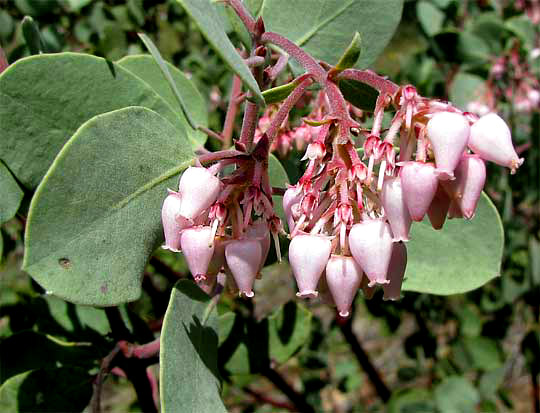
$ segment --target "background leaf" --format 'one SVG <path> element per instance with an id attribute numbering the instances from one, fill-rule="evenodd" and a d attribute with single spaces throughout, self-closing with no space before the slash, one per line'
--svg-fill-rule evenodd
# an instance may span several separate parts
<path id="1" fill-rule="evenodd" d="M 286 188 L 289 183 L 288 177 L 286 172 L 279 160 L 272 154 L 269 154 L 269 160 L 268 171 L 270 183 L 273 187 Z M 276 215 L 280 217 L 284 226 L 286 222 L 284 211 L 283 208 L 282 196 L 273 195 L 272 198 L 274 204 L 274 208 Z"/>
<path id="2" fill-rule="evenodd" d="M 467 105 L 469 102 L 476 101 L 483 102 L 486 91 L 486 83 L 481 77 L 471 74 L 463 72 L 459 72 L 454 78 L 450 87 L 450 99 L 455 106 L 463 110 L 467 110 Z"/>
<path id="3" fill-rule="evenodd" d="M 185 137 L 161 116 L 147 108 L 131 107 L 95 117 L 82 126 L 60 153 L 38 189 L 31 203 L 26 234 L 25 270 L 48 291 L 69 301 L 93 305 L 112 305 L 137 299 L 140 294 L 140 280 L 149 255 L 163 239 L 160 212 L 167 187 L 175 187 L 179 174 L 192 162 L 193 156 Z"/>
<path id="4" fill-rule="evenodd" d="M 349 44 L 354 33 L 359 31 L 362 41 L 362 51 L 356 67 L 366 68 L 371 65 L 382 51 L 390 39 L 400 20 L 403 4 L 402 0 L 389 0 L 385 1 L 373 0 L 307 0 L 292 2 L 288 0 L 265 0 L 262 6 L 261 13 L 265 23 L 266 30 L 276 32 L 290 39 L 317 59 L 325 61 L 335 65 Z"/>
<path id="5" fill-rule="evenodd" d="M 217 370 L 217 347 L 218 343 L 217 328 L 217 316 L 214 309 L 205 321 L 205 315 L 210 299 L 196 284 L 188 280 L 181 280 L 175 286 L 172 292 L 168 308 L 164 319 L 161 337 L 160 364 L 160 386 L 161 408 L 163 412 L 195 412 L 212 413 L 227 412 L 220 398 L 220 389 L 219 376 Z"/>
<path id="6" fill-rule="evenodd" d="M 475 388 L 466 378 L 457 376 L 446 377 L 435 389 L 435 398 L 437 406 L 441 412 L 450 413 L 467 413 L 475 410 L 476 406 L 480 400 L 478 392 Z"/>
<path id="7" fill-rule="evenodd" d="M 133 56 L 127 56 L 118 61 L 117 64 L 126 69 L 143 80 L 150 85 L 155 92 L 167 102 L 180 117 L 185 118 L 183 111 L 168 83 L 153 58 L 148 55 L 135 55 Z M 193 83 L 186 75 L 171 64 L 166 62 L 167 67 L 178 90 L 186 104 L 190 115 L 197 125 L 208 127 L 208 114 L 206 102 Z M 205 134 L 186 125 L 186 132 L 192 143 L 194 149 L 203 145 L 207 139 Z"/>
<path id="8" fill-rule="evenodd" d="M 88 404 L 92 395 L 92 377 L 83 369 L 67 367 L 42 369 L 25 372 L 11 378 L 0 387 L 0 410 L 7 412 L 55 412 L 82 411 Z"/>
<path id="9" fill-rule="evenodd" d="M 410 240 L 407 245 L 408 253 L 408 261 L 403 290 L 443 295 L 457 294 L 473 290 L 483 285 L 492 279 L 500 275 L 503 244 L 503 232 L 500 218 L 495 208 L 486 195 L 482 194 L 475 217 L 469 221 L 459 219 L 447 220 L 441 231 L 434 230 L 427 219 L 420 223 L 413 224 Z"/>
<path id="10" fill-rule="evenodd" d="M 88 55 L 71 53 L 34 56 L 17 61 L 0 75 L 0 123 L 4 131 L 0 144 L 0 157 L 24 186 L 32 189 L 36 187 L 59 151 L 66 142 L 84 122 L 96 115 L 130 106 L 140 106 L 152 109 L 171 122 L 177 130 L 174 136 L 184 136 L 185 124 L 174 110 L 145 83 L 125 69 L 104 59 Z M 29 79 L 40 79 L 35 82 Z"/>
<path id="11" fill-rule="evenodd" d="M 438 8 L 428 1 L 419 1 L 416 5 L 417 16 L 422 27 L 428 36 L 432 36 L 439 32 L 442 27 L 444 20 L 445 16 L 443 12 Z"/>
<path id="12" fill-rule="evenodd" d="M 261 104 L 265 103 L 257 83 L 251 72 L 228 38 L 222 25 L 220 17 L 215 9 L 212 5 L 209 0 L 178 0 L 186 11 L 197 24 L 202 33 L 212 46 L 216 52 L 243 81 L 248 88 L 253 92 L 255 98 Z"/>
<path id="13" fill-rule="evenodd" d="M 2 162 L 0 162 L 0 193 L 2 194 L 0 198 L 0 225 L 13 217 L 17 211 L 24 195 L 23 192 L 15 180 L 10 172 Z"/>

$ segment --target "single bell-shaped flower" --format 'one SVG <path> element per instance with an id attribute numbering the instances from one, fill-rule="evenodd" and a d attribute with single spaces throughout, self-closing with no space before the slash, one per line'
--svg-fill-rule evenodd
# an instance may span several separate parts
<path id="1" fill-rule="evenodd" d="M 479 199 L 486 180 L 486 170 L 484 161 L 478 155 L 464 154 L 455 171 L 456 180 L 445 182 L 443 185 L 455 204 L 458 206 L 462 214 L 466 219 L 470 219 L 474 216 Z M 453 210 L 451 215 L 456 215 Z"/>
<path id="2" fill-rule="evenodd" d="M 246 231 L 246 238 L 257 240 L 261 246 L 261 254 L 262 252 L 261 261 L 259 267 L 259 273 L 263 266 L 269 253 L 271 242 L 270 232 L 267 224 L 264 220 L 260 219 L 248 227 Z"/>
<path id="3" fill-rule="evenodd" d="M 179 191 L 182 201 L 179 212 L 181 216 L 189 220 L 193 220 L 206 209 L 210 207 L 215 202 L 220 191 L 220 183 L 219 179 L 206 169 L 202 167 L 190 167 L 182 174 L 179 184 Z"/>
<path id="4" fill-rule="evenodd" d="M 331 248 L 331 241 L 329 237 L 314 235 L 302 234 L 294 237 L 289 246 L 289 261 L 298 286 L 298 291 L 297 296 L 303 298 L 314 297 L 318 296 L 317 285 L 329 259 Z"/>
<path id="5" fill-rule="evenodd" d="M 225 256 L 227 265 L 241 294 L 243 294 L 247 297 L 254 297 L 252 287 L 259 270 L 262 257 L 262 250 L 260 242 L 255 239 L 243 239 L 230 241 L 225 248 Z"/>
<path id="6" fill-rule="evenodd" d="M 184 221 L 177 222 L 176 218 L 180 210 L 181 200 L 180 194 L 169 189 L 168 194 L 163 203 L 161 214 L 163 228 L 164 230 L 165 243 L 162 248 L 176 252 L 180 252 L 180 243 L 181 231 L 188 226 L 188 222 Z"/>
<path id="7" fill-rule="evenodd" d="M 485 160 L 510 168 L 512 175 L 516 170 L 523 162 L 523 158 L 519 158 L 512 144 L 511 133 L 505 121 L 493 112 L 483 116 L 472 125 L 468 145 L 471 150 Z"/>
<path id="8" fill-rule="evenodd" d="M 431 224 L 434 229 L 439 230 L 443 227 L 445 221 L 448 213 L 451 201 L 450 197 L 448 195 L 440 183 L 439 183 L 434 197 L 428 209 L 427 213 Z"/>
<path id="9" fill-rule="evenodd" d="M 384 181 L 381 197 L 381 200 L 393 234 L 393 241 L 396 242 L 409 240 L 409 233 L 412 221 L 405 201 L 401 180 L 399 177 L 394 177 L 388 178 Z"/>
<path id="10" fill-rule="evenodd" d="M 406 245 L 403 243 L 394 243 L 388 271 L 388 276 L 389 284 L 383 285 L 383 289 L 384 293 L 383 300 L 399 300 L 401 297 L 401 289 L 407 262 L 407 254 Z"/>
<path id="11" fill-rule="evenodd" d="M 377 284 L 385 285 L 389 282 L 386 278 L 393 247 L 392 233 L 389 225 L 381 219 L 367 219 L 355 225 L 351 228 L 349 235 L 349 247 L 354 258 L 363 270 L 370 281 L 369 286 L 373 286 Z"/>
<path id="12" fill-rule="evenodd" d="M 181 247 L 191 273 L 196 281 L 204 280 L 205 279 L 210 262 L 214 253 L 214 243 L 211 243 L 212 231 L 211 226 L 199 226 L 183 230 L 181 236 Z"/>
<path id="13" fill-rule="evenodd" d="M 350 314 L 350 309 L 356 294 L 360 286 L 363 273 L 357 262 L 351 257 L 336 255 L 332 255 L 328 261 L 326 268 L 326 281 L 338 310 L 341 317 L 348 317 Z"/>
<path id="14" fill-rule="evenodd" d="M 454 179 L 454 171 L 466 146 L 469 139 L 470 128 L 468 120 L 462 115 L 458 113 L 448 112 L 437 112 L 429 121 L 427 125 L 427 135 L 431 144 L 435 156 L 436 172 L 440 180 L 449 180 Z"/>
<path id="15" fill-rule="evenodd" d="M 418 222 L 422 221 L 430 206 L 436 193 L 438 184 L 438 179 L 435 173 L 435 166 L 431 163 L 416 162 L 412 161 L 404 164 L 401 168 L 400 174 L 403 192 L 403 196 L 412 220 Z"/>

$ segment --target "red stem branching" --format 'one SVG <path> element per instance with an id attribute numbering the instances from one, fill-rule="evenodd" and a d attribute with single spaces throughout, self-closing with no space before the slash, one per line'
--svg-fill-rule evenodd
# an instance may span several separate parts
<path id="1" fill-rule="evenodd" d="M 336 80 L 346 79 L 355 80 L 370 86 L 377 90 L 381 93 L 387 93 L 391 95 L 395 94 L 398 89 L 398 85 L 387 79 L 383 77 L 376 74 L 375 72 L 368 70 L 347 69 L 342 72 L 336 76 Z"/>

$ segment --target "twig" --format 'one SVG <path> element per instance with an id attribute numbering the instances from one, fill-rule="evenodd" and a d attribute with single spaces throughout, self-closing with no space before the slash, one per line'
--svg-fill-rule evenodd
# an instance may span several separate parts
<path id="1" fill-rule="evenodd" d="M 90 403 L 91 411 L 93 413 L 101 413 L 101 396 L 103 384 L 104 380 L 106 376 L 110 371 L 113 366 L 112 363 L 115 358 L 118 354 L 120 350 L 120 346 L 117 344 L 113 349 L 107 356 L 103 358 L 101 363 L 99 372 L 93 384 L 93 391 L 92 398 Z"/>
<path id="2" fill-rule="evenodd" d="M 252 150 L 251 149 L 253 142 L 255 131 L 257 125 L 258 111 L 259 108 L 257 104 L 249 101 L 247 101 L 246 104 L 244 114 L 242 127 L 239 142 L 245 145 L 248 150 Z"/>
<path id="3" fill-rule="evenodd" d="M 286 395 L 289 399 L 294 405 L 295 411 L 306 413 L 314 413 L 315 411 L 313 407 L 309 404 L 303 395 L 299 393 L 287 383 L 283 377 L 275 370 L 270 367 L 262 371 L 262 375 L 268 379 L 277 388 Z"/>
<path id="4" fill-rule="evenodd" d="M 383 77 L 378 75 L 374 72 L 368 70 L 346 69 L 337 76 L 336 77 L 337 80 L 348 79 L 355 80 L 370 86 L 382 93 L 387 93 L 393 95 L 398 89 L 398 85 L 389 80 L 388 80 Z"/>
<path id="5" fill-rule="evenodd" d="M 254 397 L 256 400 L 280 409 L 284 409 L 288 410 L 292 412 L 296 412 L 297 410 L 295 406 L 289 403 L 279 401 L 271 398 L 265 395 L 255 391 L 246 386 L 242 388 L 244 392 Z"/>
<path id="6" fill-rule="evenodd" d="M 233 74 L 233 77 L 229 101 L 222 134 L 223 138 L 223 149 L 227 149 L 231 146 L 234 123 L 238 109 L 239 103 L 237 99 L 238 95 L 241 93 L 242 87 L 242 82 L 239 76 Z"/>
<path id="7" fill-rule="evenodd" d="M 379 397 L 386 403 L 391 397 L 391 391 L 384 382 L 375 367 L 371 362 L 367 354 L 362 347 L 360 342 L 352 330 L 352 317 L 344 320 L 342 317 L 338 317 L 337 322 L 346 340 L 351 348 L 363 370 L 364 370 L 375 389 Z"/>
<path id="8" fill-rule="evenodd" d="M 216 139 L 220 141 L 222 141 L 224 140 L 222 136 L 219 134 L 215 132 L 210 129 L 200 125 L 196 128 L 201 131 L 207 135 Z"/>

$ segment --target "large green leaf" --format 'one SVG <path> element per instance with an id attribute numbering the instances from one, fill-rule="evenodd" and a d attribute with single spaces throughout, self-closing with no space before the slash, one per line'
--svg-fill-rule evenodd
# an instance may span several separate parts
<path id="1" fill-rule="evenodd" d="M 2 125 L 2 139 L 0 139 L 0 157 L 24 186 L 32 189 L 36 187 L 59 151 L 66 142 L 84 122 L 96 115 L 130 106 L 140 106 L 152 109 L 171 122 L 178 130 L 174 135 L 183 136 L 184 122 L 165 100 L 161 98 L 150 86 L 125 69 L 104 59 L 84 54 L 62 53 L 50 55 L 43 54 L 19 60 L 0 75 L 0 125 Z"/>
<path id="2" fill-rule="evenodd" d="M 82 411 L 88 404 L 92 395 L 92 384 L 93 378 L 83 369 L 68 367 L 43 369 L 28 371 L 13 377 L 5 382 L 0 388 L 0 410 L 4 412 L 65 412 Z"/>
<path id="3" fill-rule="evenodd" d="M 160 386 L 161 408 L 163 412 L 179 412 L 214 413 L 227 412 L 220 398 L 220 383 L 217 368 L 217 349 L 218 343 L 216 310 L 209 308 L 210 298 L 191 281 L 187 280 L 181 280 L 175 286 L 172 292 L 168 308 L 164 320 L 161 337 L 160 358 Z"/>
<path id="4" fill-rule="evenodd" d="M 214 49 L 236 74 L 243 80 L 246 85 L 253 93 L 255 98 L 259 103 L 264 104 L 264 99 L 256 81 L 249 69 L 230 41 L 222 25 L 222 20 L 220 16 L 209 0 L 178 0 L 186 11 L 197 24 L 202 33 Z"/>
<path id="5" fill-rule="evenodd" d="M 2 162 L 0 162 L 0 192 L 2 195 L 0 199 L 0 225 L 13 217 L 17 211 L 24 195 L 23 192 L 15 180 L 10 172 Z"/>
<path id="6" fill-rule="evenodd" d="M 470 221 L 459 219 L 447 220 L 442 230 L 434 230 L 427 219 L 422 222 L 413 225 L 409 241 L 407 245 L 408 253 L 408 261 L 403 290 L 443 295 L 462 293 L 478 288 L 499 275 L 501 263 L 504 239 L 502 224 L 496 209 L 486 195 L 482 194 L 475 217 Z"/>
<path id="7" fill-rule="evenodd" d="M 178 176 L 194 159 L 185 137 L 163 117 L 146 108 L 130 107 L 94 117 L 82 126 L 59 154 L 38 189 L 31 203 L 26 233 L 25 270 L 48 291 L 69 301 L 93 305 L 112 305 L 137 299 L 140 294 L 140 280 L 149 255 L 162 240 L 160 209 L 168 187 L 175 187 Z"/>
<path id="8" fill-rule="evenodd" d="M 278 159 L 274 155 L 270 154 L 269 158 L 269 162 L 268 171 L 270 184 L 274 187 L 277 187 L 286 189 L 287 185 L 289 182 L 287 174 L 285 170 Z M 284 224 L 286 221 L 285 216 L 283 208 L 282 196 L 276 195 L 272 197 L 275 211 L 277 216 L 279 216 Z"/>
<path id="9" fill-rule="evenodd" d="M 206 135 L 199 131 L 192 129 L 187 123 L 183 111 L 170 86 L 160 70 L 158 65 L 150 55 L 134 55 L 132 56 L 127 56 L 118 61 L 117 64 L 126 69 L 146 82 L 164 99 L 184 122 L 186 131 L 188 136 L 192 142 L 194 149 L 203 145 L 206 140 Z M 191 117 L 198 126 L 208 126 L 208 113 L 205 101 L 191 80 L 187 78 L 185 74 L 166 61 L 167 68 L 178 90 L 186 104 Z"/>
<path id="10" fill-rule="evenodd" d="M 285 36 L 311 54 L 317 59 L 326 61 L 331 64 L 336 64 L 350 42 L 355 32 L 359 32 L 362 40 L 362 51 L 357 66 L 364 68 L 370 66 L 382 51 L 390 39 L 400 20 L 403 0 L 304 0 L 300 1 L 280 0 L 265 0 L 262 6 L 261 13 L 265 23 L 266 30 L 273 31 Z"/>

